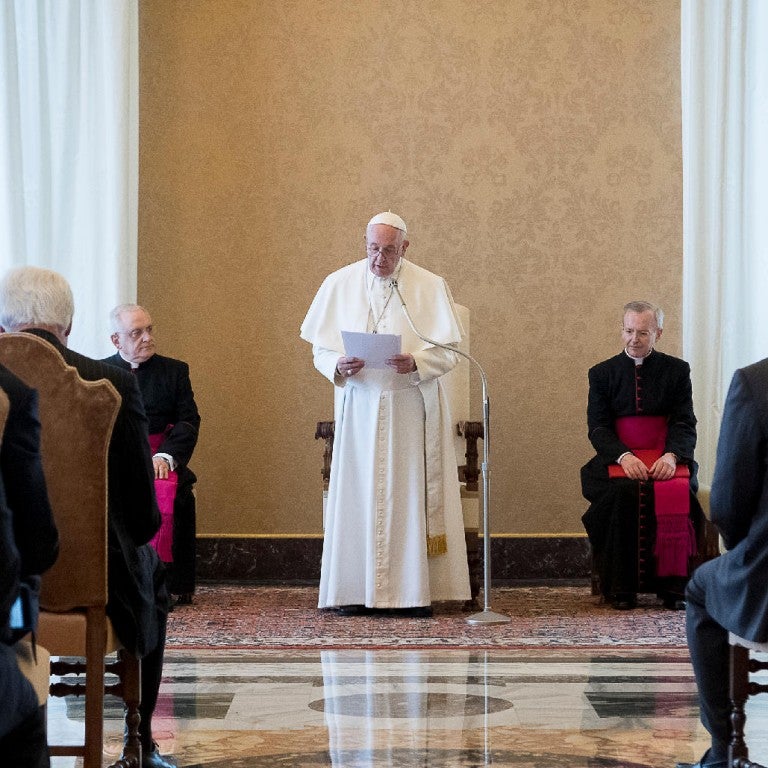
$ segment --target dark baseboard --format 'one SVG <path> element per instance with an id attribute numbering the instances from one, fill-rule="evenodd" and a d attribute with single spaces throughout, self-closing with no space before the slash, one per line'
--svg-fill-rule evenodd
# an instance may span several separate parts
<path id="1" fill-rule="evenodd" d="M 200 581 L 311 582 L 319 581 L 322 546 L 322 538 L 252 537 L 206 537 L 197 539 L 197 573 Z M 590 578 L 590 558 L 588 540 L 582 536 L 526 537 L 491 537 L 491 573 L 493 582 L 528 582 L 558 580 L 581 580 Z M 482 538 L 479 542 L 482 564 Z M 483 574 L 477 574 L 481 582 Z"/>

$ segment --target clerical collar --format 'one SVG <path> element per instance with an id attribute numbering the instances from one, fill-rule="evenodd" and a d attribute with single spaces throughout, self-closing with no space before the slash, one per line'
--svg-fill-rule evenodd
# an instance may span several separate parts
<path id="1" fill-rule="evenodd" d="M 132 370 L 134 370 L 138 368 L 140 364 L 126 359 L 118 349 L 118 354 L 120 355 L 121 359 L 129 365 Z"/>
<path id="2" fill-rule="evenodd" d="M 624 351 L 627 356 L 634 362 L 636 366 L 642 365 L 647 358 L 653 353 L 654 349 L 655 348 L 651 348 L 651 349 L 646 356 L 640 358 L 636 358 L 629 354 L 626 347 L 625 347 Z"/>

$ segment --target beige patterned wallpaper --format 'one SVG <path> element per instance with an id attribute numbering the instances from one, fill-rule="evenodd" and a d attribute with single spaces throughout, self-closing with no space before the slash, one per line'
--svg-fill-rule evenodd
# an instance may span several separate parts
<path id="1" fill-rule="evenodd" d="M 193 464 L 199 476 L 200 534 L 320 534 L 322 445 L 313 439 L 316 421 L 332 418 L 332 386 L 312 368 L 310 348 L 297 335 L 312 296 L 326 273 L 363 256 L 362 237 L 367 218 L 382 209 L 398 211 L 409 224 L 412 260 L 446 277 L 457 301 L 472 310 L 472 352 L 488 373 L 491 417 L 491 508 L 494 532 L 514 534 L 582 534 L 579 468 L 590 455 L 585 423 L 587 367 L 619 350 L 620 308 L 627 299 L 645 298 L 662 303 L 668 315 L 662 350 L 680 354 L 682 235 L 679 69 L 679 4 L 670 0 L 140 0 L 140 176 L 139 295 L 153 313 L 163 352 L 189 361 L 203 419 L 202 439 Z M 479 383 L 474 382 L 472 416 L 481 419 Z"/>

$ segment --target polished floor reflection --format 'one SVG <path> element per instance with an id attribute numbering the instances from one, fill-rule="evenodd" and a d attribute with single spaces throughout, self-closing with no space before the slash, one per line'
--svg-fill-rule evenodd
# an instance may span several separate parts
<path id="1" fill-rule="evenodd" d="M 154 730 L 163 754 L 172 755 L 178 766 L 208 768 L 260 768 L 268 766 L 404 766 L 514 766 L 528 768 L 623 768 L 673 766 L 676 760 L 697 760 L 708 742 L 699 721 L 693 677 L 685 649 L 540 649 L 499 651 L 343 650 L 313 651 L 169 651 Z M 749 703 L 747 732 L 753 760 L 768 761 L 768 696 Z M 68 699 L 50 704 L 49 727 L 54 736 L 82 733 L 82 703 Z M 119 754 L 122 729 L 120 708 L 108 705 L 105 763 Z M 73 759 L 54 758 L 54 768 L 78 765 Z"/>

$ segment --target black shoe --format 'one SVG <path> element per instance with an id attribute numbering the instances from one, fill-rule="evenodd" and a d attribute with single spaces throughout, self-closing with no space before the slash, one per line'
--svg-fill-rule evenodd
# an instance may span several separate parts
<path id="1" fill-rule="evenodd" d="M 614 609 L 621 610 L 630 610 L 637 607 L 637 595 L 634 593 L 615 593 L 611 599 L 611 604 Z"/>
<path id="2" fill-rule="evenodd" d="M 707 750 L 700 760 L 700 761 L 694 764 L 686 763 L 677 763 L 675 768 L 728 768 L 728 761 L 724 760 L 714 761 L 710 762 L 706 760 L 709 755 L 710 750 Z"/>
<path id="3" fill-rule="evenodd" d="M 371 615 L 375 610 L 359 604 L 354 604 L 352 605 L 346 605 L 335 608 L 335 610 L 338 614 L 346 616 Z"/>
<path id="4" fill-rule="evenodd" d="M 175 605 L 191 605 L 193 601 L 192 597 L 192 593 L 182 593 L 176 598 Z"/>
<path id="5" fill-rule="evenodd" d="M 168 761 L 160 755 L 158 746 L 156 742 L 152 742 L 151 749 L 142 748 L 142 757 L 141 768 L 177 768 L 176 764 Z"/>
<path id="6" fill-rule="evenodd" d="M 177 768 L 175 764 L 168 761 L 160 755 L 158 745 L 153 742 L 151 751 L 142 751 L 142 768 Z"/>
<path id="7" fill-rule="evenodd" d="M 686 610 L 686 604 L 685 600 L 679 598 L 674 596 L 668 596 L 663 599 L 663 604 L 665 609 L 672 610 L 678 610 L 676 611 Z"/>
<path id="8" fill-rule="evenodd" d="M 392 609 L 391 614 L 401 617 L 418 618 L 431 618 L 433 615 L 433 610 L 431 606 L 420 606 L 416 607 L 404 608 L 396 609 Z"/>

